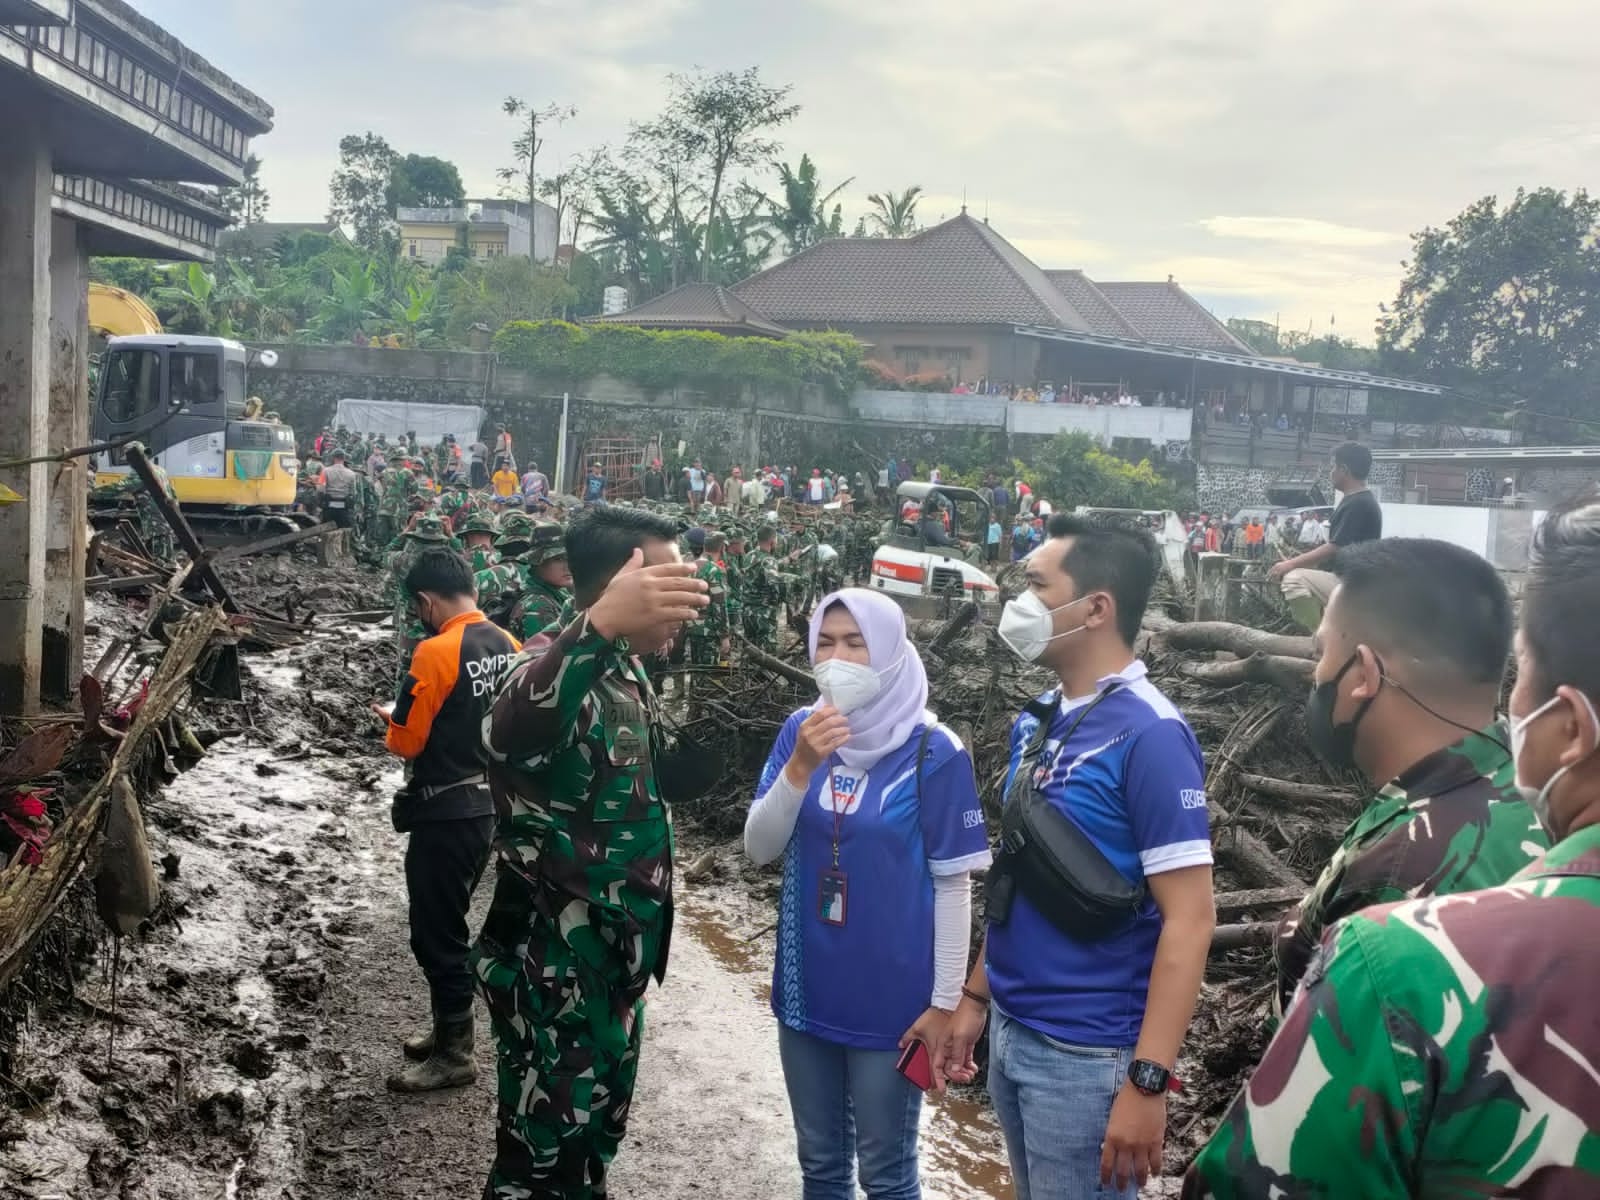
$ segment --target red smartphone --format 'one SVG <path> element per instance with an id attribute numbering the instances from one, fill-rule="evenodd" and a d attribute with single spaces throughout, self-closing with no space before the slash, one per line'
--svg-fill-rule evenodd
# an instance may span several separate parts
<path id="1" fill-rule="evenodd" d="M 929 1091 L 933 1085 L 931 1062 L 929 1052 L 925 1043 L 920 1040 L 914 1040 L 902 1053 L 895 1068 L 912 1083 L 924 1092 Z"/>

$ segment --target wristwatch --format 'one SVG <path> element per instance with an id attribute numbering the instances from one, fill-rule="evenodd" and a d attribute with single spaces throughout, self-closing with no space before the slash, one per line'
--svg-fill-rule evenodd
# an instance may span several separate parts
<path id="1" fill-rule="evenodd" d="M 1150 1096 L 1158 1096 L 1168 1092 L 1177 1092 L 1182 1090 L 1182 1084 L 1172 1072 L 1153 1061 L 1140 1059 L 1131 1063 L 1128 1072 L 1128 1079 L 1139 1091 Z"/>

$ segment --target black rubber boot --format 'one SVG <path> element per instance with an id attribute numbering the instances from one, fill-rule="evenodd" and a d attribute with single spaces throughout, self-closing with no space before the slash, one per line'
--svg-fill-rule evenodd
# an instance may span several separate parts
<path id="1" fill-rule="evenodd" d="M 408 1066 L 388 1077 L 386 1082 L 389 1089 L 396 1092 L 415 1093 L 464 1086 L 476 1081 L 477 1069 L 473 1055 L 474 1041 L 474 1025 L 472 1016 L 462 1019 L 435 1022 L 433 1051 L 425 1061 Z"/>
<path id="2" fill-rule="evenodd" d="M 435 1043 L 435 1028 L 431 1023 L 427 1028 L 407 1038 L 403 1044 L 403 1053 L 406 1058 L 413 1061 L 422 1062 L 431 1056 Z"/>

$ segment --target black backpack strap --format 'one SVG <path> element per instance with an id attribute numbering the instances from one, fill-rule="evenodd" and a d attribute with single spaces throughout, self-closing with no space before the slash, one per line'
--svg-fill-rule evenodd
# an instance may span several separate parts
<path id="1" fill-rule="evenodd" d="M 925 725 L 919 739 L 915 771 L 915 793 L 919 808 L 922 800 L 922 784 L 924 765 L 927 754 L 930 737 L 938 722 L 936 720 L 933 724 Z"/>

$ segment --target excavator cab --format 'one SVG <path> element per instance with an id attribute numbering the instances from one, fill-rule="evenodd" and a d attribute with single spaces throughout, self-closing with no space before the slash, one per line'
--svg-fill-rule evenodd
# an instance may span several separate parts
<path id="1" fill-rule="evenodd" d="M 111 337 L 102 361 L 91 421 L 94 442 L 138 439 L 166 472 L 185 511 L 199 518 L 227 519 L 250 513 L 287 513 L 294 506 L 298 468 L 293 430 L 288 425 L 245 418 L 247 363 L 253 352 L 229 339 L 168 334 Z M 110 450 L 96 456 L 96 487 L 106 488 L 121 482 L 129 470 L 120 450 Z M 268 350 L 257 359 L 269 366 L 275 359 Z"/>

